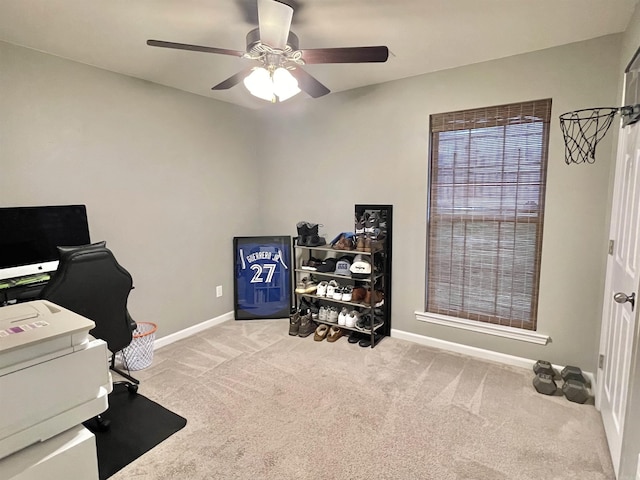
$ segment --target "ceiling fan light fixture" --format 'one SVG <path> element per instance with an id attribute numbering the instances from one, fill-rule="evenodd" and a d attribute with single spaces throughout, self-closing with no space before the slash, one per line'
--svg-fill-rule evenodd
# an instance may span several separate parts
<path id="1" fill-rule="evenodd" d="M 269 73 L 264 67 L 255 67 L 252 71 L 243 81 L 244 85 L 251 94 L 266 101 L 274 101 L 273 86 Z"/>
<path id="2" fill-rule="evenodd" d="M 278 67 L 274 72 L 272 77 L 274 94 L 278 97 L 279 101 L 284 101 L 296 95 L 301 91 L 298 86 L 298 82 L 288 70 L 282 67 Z"/>
<path id="3" fill-rule="evenodd" d="M 282 67 L 276 68 L 272 73 L 267 69 L 263 67 L 255 67 L 252 71 L 243 81 L 244 85 L 251 94 L 266 101 L 274 102 L 278 101 L 282 102 L 300 93 L 297 80 L 291 74 L 288 70 Z"/>

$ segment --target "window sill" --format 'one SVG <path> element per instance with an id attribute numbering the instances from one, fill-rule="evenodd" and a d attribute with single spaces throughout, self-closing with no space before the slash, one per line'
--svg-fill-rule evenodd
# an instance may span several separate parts
<path id="1" fill-rule="evenodd" d="M 486 334 L 542 345 L 546 345 L 549 341 L 551 337 L 535 332 L 517 328 L 498 325 L 458 318 L 441 315 L 425 312 L 416 311 L 415 314 L 417 320 L 439 325 L 445 326 Z"/>

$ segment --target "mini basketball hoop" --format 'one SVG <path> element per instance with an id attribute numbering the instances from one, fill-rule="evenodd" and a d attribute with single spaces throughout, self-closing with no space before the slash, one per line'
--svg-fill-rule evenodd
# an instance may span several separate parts
<path id="1" fill-rule="evenodd" d="M 606 134 L 612 123 L 615 116 L 621 109 L 610 107 L 599 107 L 574 111 L 560 115 L 560 126 L 563 134 L 565 145 L 565 160 L 566 164 L 595 163 L 595 158 L 596 146 Z"/>

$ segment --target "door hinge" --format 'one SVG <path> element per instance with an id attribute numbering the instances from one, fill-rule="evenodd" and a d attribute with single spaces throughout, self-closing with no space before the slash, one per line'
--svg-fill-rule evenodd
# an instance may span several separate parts
<path id="1" fill-rule="evenodd" d="M 604 368 L 604 364 L 605 356 L 602 354 L 599 355 L 599 360 L 598 365 L 599 369 L 603 369 Z"/>
<path id="2" fill-rule="evenodd" d="M 613 255 L 614 249 L 614 240 L 609 240 L 608 254 L 611 255 Z"/>

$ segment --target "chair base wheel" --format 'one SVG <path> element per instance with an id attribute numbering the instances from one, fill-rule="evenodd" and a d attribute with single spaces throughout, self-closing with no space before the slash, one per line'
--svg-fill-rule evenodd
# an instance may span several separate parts
<path id="1" fill-rule="evenodd" d="M 107 419 L 105 419 L 100 415 L 99 415 L 95 417 L 97 431 L 102 432 L 108 431 L 110 428 L 111 421 Z"/>

